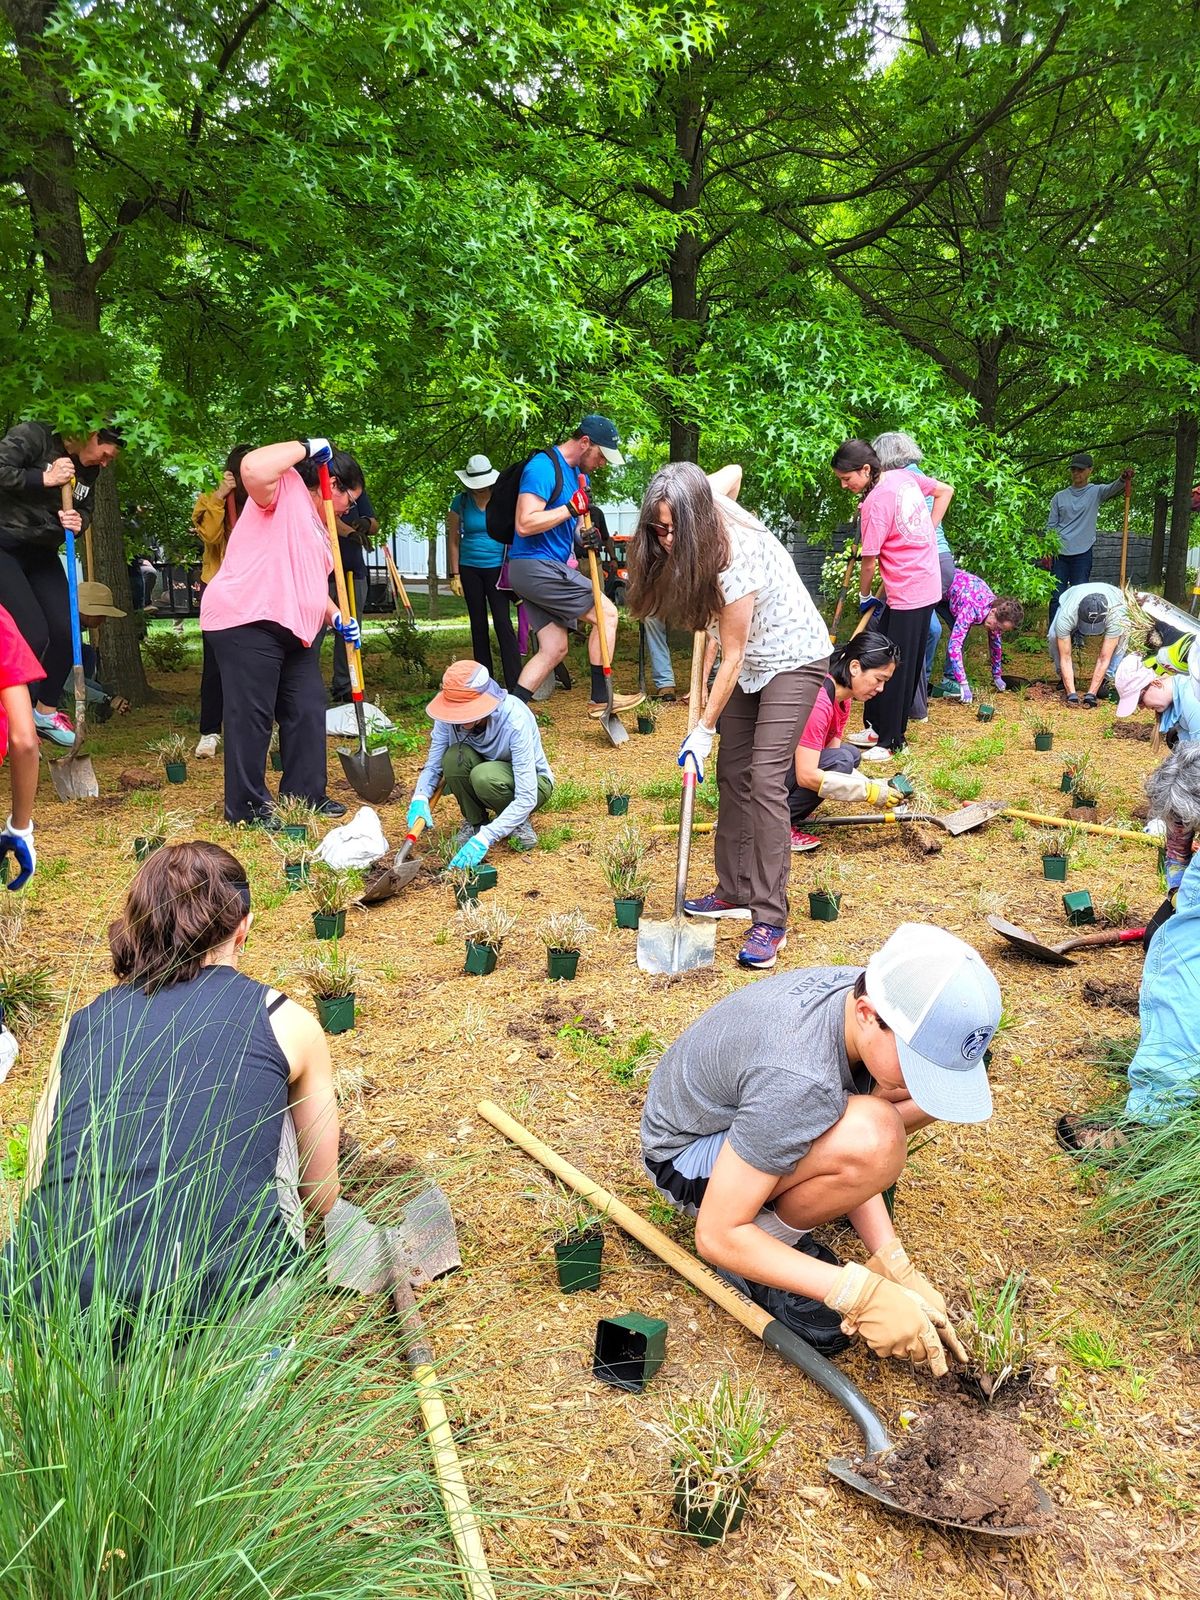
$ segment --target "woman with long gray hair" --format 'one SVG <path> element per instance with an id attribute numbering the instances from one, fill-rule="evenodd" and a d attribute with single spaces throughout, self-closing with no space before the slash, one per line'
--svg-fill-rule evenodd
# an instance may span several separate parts
<path id="1" fill-rule="evenodd" d="M 679 462 L 662 467 L 648 486 L 628 553 L 627 605 L 636 618 L 659 617 L 669 626 L 710 633 L 709 658 L 720 647 L 721 663 L 695 727 L 682 744 L 678 763 L 692 762 L 700 780 L 721 722 L 716 774 L 720 800 L 715 839 L 716 889 L 684 904 L 688 914 L 696 917 L 750 919 L 752 926 L 737 959 L 746 967 L 771 968 L 786 941 L 790 833 L 788 777 L 798 739 L 823 681 L 829 649 L 828 632 L 785 548 L 764 525 L 735 502 L 743 478 L 740 466 L 729 466 L 708 477 L 693 463 Z"/>

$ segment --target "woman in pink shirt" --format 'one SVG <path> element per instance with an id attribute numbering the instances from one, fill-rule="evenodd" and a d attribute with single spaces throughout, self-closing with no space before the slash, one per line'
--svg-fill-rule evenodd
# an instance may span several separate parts
<path id="1" fill-rule="evenodd" d="M 241 477 L 248 497 L 220 570 L 205 589 L 200 612 L 201 628 L 219 666 L 224 702 L 224 764 L 225 814 L 227 821 L 273 824 L 273 801 L 264 781 L 273 722 L 278 722 L 282 763 L 280 796 L 301 798 L 325 815 L 342 816 L 347 808 L 326 795 L 325 693 L 319 666 L 320 642 L 327 622 L 354 648 L 359 648 L 359 627 L 352 618 L 344 621 L 327 591 L 332 562 L 319 494 L 319 466 L 329 463 L 335 513 L 345 516 L 351 497 L 343 484 L 361 482 L 362 474 L 353 456 L 332 449 L 326 440 L 316 438 L 270 445 L 252 451 L 242 460 Z"/>
<path id="2" fill-rule="evenodd" d="M 833 472 L 844 489 L 864 496 L 860 508 L 861 546 L 860 611 L 878 612 L 871 622 L 899 648 L 898 666 L 882 693 L 871 702 L 868 728 L 852 742 L 867 746 L 864 761 L 887 762 L 903 745 L 919 684 L 923 688 L 923 663 L 931 616 L 943 592 L 935 533 L 954 493 L 952 487 L 907 468 L 883 472 L 874 449 L 863 440 L 846 440 L 833 455 Z M 885 602 L 871 595 L 877 564 L 882 577 Z M 932 513 L 925 502 L 927 494 L 933 501 Z"/>

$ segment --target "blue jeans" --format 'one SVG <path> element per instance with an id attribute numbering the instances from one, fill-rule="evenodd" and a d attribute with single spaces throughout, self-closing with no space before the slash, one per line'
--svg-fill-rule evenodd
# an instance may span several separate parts
<path id="1" fill-rule="evenodd" d="M 1076 555 L 1057 555 L 1053 560 L 1052 569 L 1056 582 L 1056 591 L 1049 608 L 1048 621 L 1053 623 L 1062 595 L 1068 588 L 1085 583 L 1091 578 L 1094 551 L 1094 547 Z"/>
<path id="2" fill-rule="evenodd" d="M 670 654 L 666 624 L 656 617 L 647 617 L 643 624 L 652 680 L 654 688 L 660 690 L 674 685 L 674 672 Z"/>

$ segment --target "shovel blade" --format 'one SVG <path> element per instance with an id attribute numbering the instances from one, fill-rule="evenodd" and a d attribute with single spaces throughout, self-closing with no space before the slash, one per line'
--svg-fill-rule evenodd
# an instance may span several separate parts
<path id="1" fill-rule="evenodd" d="M 937 1525 L 991 1538 L 1018 1538 L 1032 1536 L 1045 1531 L 1046 1524 L 1018 1524 L 1010 1526 L 995 1526 L 960 1522 L 913 1511 L 897 1502 L 878 1484 L 862 1477 L 847 1459 L 833 1458 L 827 1462 L 827 1470 L 840 1481 L 853 1490 L 870 1498 L 900 1514 Z M 1046 1492 L 1034 1481 L 1031 1485 L 1039 1512 L 1048 1520 L 1053 1512 L 1053 1505 Z"/>
<path id="2" fill-rule="evenodd" d="M 91 759 L 85 756 L 77 757 L 69 756 L 62 759 L 49 763 L 51 776 L 56 795 L 64 801 L 99 797 L 99 787 Z"/>
<path id="3" fill-rule="evenodd" d="M 716 927 L 712 921 L 697 922 L 681 917 L 667 921 L 643 921 L 639 924 L 637 946 L 637 964 L 643 972 L 655 974 L 679 974 L 712 965 L 715 957 Z"/>
<path id="4" fill-rule="evenodd" d="M 381 868 L 366 884 L 357 903 L 367 906 L 384 902 L 400 893 L 421 871 L 420 861 L 405 861 L 401 865 Z"/>
<path id="5" fill-rule="evenodd" d="M 973 802 L 954 811 L 931 819 L 951 835 L 956 836 L 982 826 L 994 817 L 1001 814 L 1007 807 L 1007 802 Z"/>
<path id="6" fill-rule="evenodd" d="M 346 781 L 360 798 L 372 804 L 381 803 L 387 799 L 395 786 L 395 778 L 389 755 L 384 751 L 370 752 L 339 750 L 338 754 Z"/>
<path id="7" fill-rule="evenodd" d="M 1059 966 L 1075 966 L 1075 960 L 1055 947 L 1045 944 L 1016 926 L 995 915 L 989 915 L 987 919 L 989 926 L 1017 950 L 1044 964 Z"/>
<path id="8" fill-rule="evenodd" d="M 462 1266 L 449 1200 L 439 1186 L 432 1185 L 422 1189 L 406 1207 L 402 1221 L 394 1227 L 375 1226 L 355 1207 L 348 1208 L 348 1215 L 327 1238 L 326 1273 L 328 1285 L 369 1294 L 381 1292 L 391 1285 L 397 1265 L 408 1281 L 418 1288 Z"/>
<path id="9" fill-rule="evenodd" d="M 614 746 L 620 746 L 629 739 L 629 733 L 611 707 L 598 719 L 605 732 Z"/>

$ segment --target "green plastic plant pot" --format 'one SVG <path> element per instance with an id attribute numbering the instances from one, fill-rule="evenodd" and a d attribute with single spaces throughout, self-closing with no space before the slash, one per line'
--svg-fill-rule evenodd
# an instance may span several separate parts
<path id="1" fill-rule="evenodd" d="M 808 894 L 810 919 L 826 922 L 831 922 L 838 919 L 840 906 L 841 894 L 828 894 L 820 892 Z"/>
<path id="2" fill-rule="evenodd" d="M 601 1260 L 604 1244 L 604 1232 L 596 1227 L 582 1235 L 557 1241 L 554 1246 L 556 1268 L 559 1284 L 564 1293 L 572 1293 L 599 1288 L 601 1275 Z"/>
<path id="3" fill-rule="evenodd" d="M 706 1501 L 701 1504 L 690 1503 L 682 1487 L 677 1485 L 674 1496 L 674 1505 L 677 1518 L 687 1533 L 704 1545 L 719 1543 L 741 1525 L 748 1503 L 748 1492 L 743 1489 L 730 1490 L 711 1501 Z"/>
<path id="4" fill-rule="evenodd" d="M 1047 854 L 1042 856 L 1044 878 L 1053 881 L 1065 881 L 1068 863 L 1068 859 L 1065 855 Z"/>
<path id="5" fill-rule="evenodd" d="M 552 980 L 564 979 L 573 980 L 576 976 L 580 954 L 579 950 L 547 949 L 547 977 Z"/>
<path id="6" fill-rule="evenodd" d="M 340 938 L 344 935 L 346 915 L 345 909 L 334 913 L 313 912 L 313 921 L 315 934 L 318 939 L 327 939 Z"/>
<path id="7" fill-rule="evenodd" d="M 1095 912 L 1090 893 L 1084 890 L 1065 893 L 1062 898 L 1069 925 L 1075 927 L 1095 924 Z"/>
<path id="8" fill-rule="evenodd" d="M 496 888 L 498 881 L 498 869 L 493 864 L 479 865 L 474 874 L 474 879 L 478 892 L 486 892 Z"/>
<path id="9" fill-rule="evenodd" d="M 309 828 L 303 824 L 288 824 L 282 826 L 279 831 L 282 838 L 289 839 L 304 843 L 308 842 L 310 838 Z"/>
<path id="10" fill-rule="evenodd" d="M 1096 797 L 1087 791 L 1076 786 L 1073 792 L 1073 797 L 1077 807 L 1092 808 L 1096 806 Z"/>
<path id="11" fill-rule="evenodd" d="M 1075 775 L 1068 771 L 1064 771 L 1060 781 L 1060 792 L 1069 794 L 1073 793 L 1075 785 Z"/>
<path id="12" fill-rule="evenodd" d="M 135 858 L 139 861 L 144 861 L 157 850 L 164 845 L 166 839 L 162 836 L 135 836 L 134 843 Z"/>
<path id="13" fill-rule="evenodd" d="M 614 904 L 616 927 L 630 929 L 638 929 L 640 918 L 644 905 L 644 900 L 637 898 L 614 898 Z"/>
<path id="14" fill-rule="evenodd" d="M 355 1028 L 355 1016 L 356 998 L 353 993 L 348 995 L 328 998 L 317 998 L 316 1003 L 317 1014 L 322 1027 L 327 1034 L 337 1035 Z"/>
<path id="15" fill-rule="evenodd" d="M 892 788 L 900 795 L 906 798 L 912 796 L 914 792 L 914 786 L 908 778 L 901 774 L 895 774 L 889 781 Z"/>
<path id="16" fill-rule="evenodd" d="M 665 1359 L 668 1325 L 665 1321 L 633 1313 L 599 1320 L 597 1324 L 593 1362 L 593 1374 L 598 1380 L 630 1392 L 640 1393 L 659 1369 Z"/>
<path id="17" fill-rule="evenodd" d="M 0 858 L 0 885 L 6 885 L 8 881 L 9 871 L 9 864 L 7 856 Z"/>
<path id="18" fill-rule="evenodd" d="M 165 771 L 168 782 L 174 784 L 182 784 L 186 781 L 187 771 L 186 762 L 166 762 Z"/>
<path id="19" fill-rule="evenodd" d="M 626 795 L 613 795 L 606 798 L 607 814 L 612 817 L 623 816 L 628 813 L 630 796 Z"/>
<path id="20" fill-rule="evenodd" d="M 270 762 L 272 770 L 282 773 L 283 769 L 283 762 L 281 754 L 277 751 L 270 752 Z"/>
<path id="21" fill-rule="evenodd" d="M 466 952 L 464 966 L 464 973 L 472 975 L 488 975 L 494 971 L 497 963 L 498 953 L 495 948 L 466 941 Z"/>
<path id="22" fill-rule="evenodd" d="M 462 883 L 455 886 L 454 892 L 456 903 L 461 907 L 470 902 L 477 901 L 480 891 L 480 885 L 477 877 L 473 875 Z"/>
<path id="23" fill-rule="evenodd" d="M 1054 736 L 1052 732 L 1048 733 L 1044 732 L 1039 732 L 1034 734 L 1034 748 L 1038 751 L 1048 751 L 1052 749 Z"/>
<path id="24" fill-rule="evenodd" d="M 655 730 L 655 723 L 654 719 L 640 715 L 637 718 L 637 733 L 645 735 L 652 734 Z"/>
<path id="25" fill-rule="evenodd" d="M 976 715 L 977 719 L 982 722 L 990 722 L 994 719 L 995 709 L 992 705 L 984 703 L 979 705 Z"/>
<path id="26" fill-rule="evenodd" d="M 309 867 L 307 862 L 286 862 L 284 866 L 284 874 L 288 889 L 293 892 L 307 883 L 309 876 Z"/>

